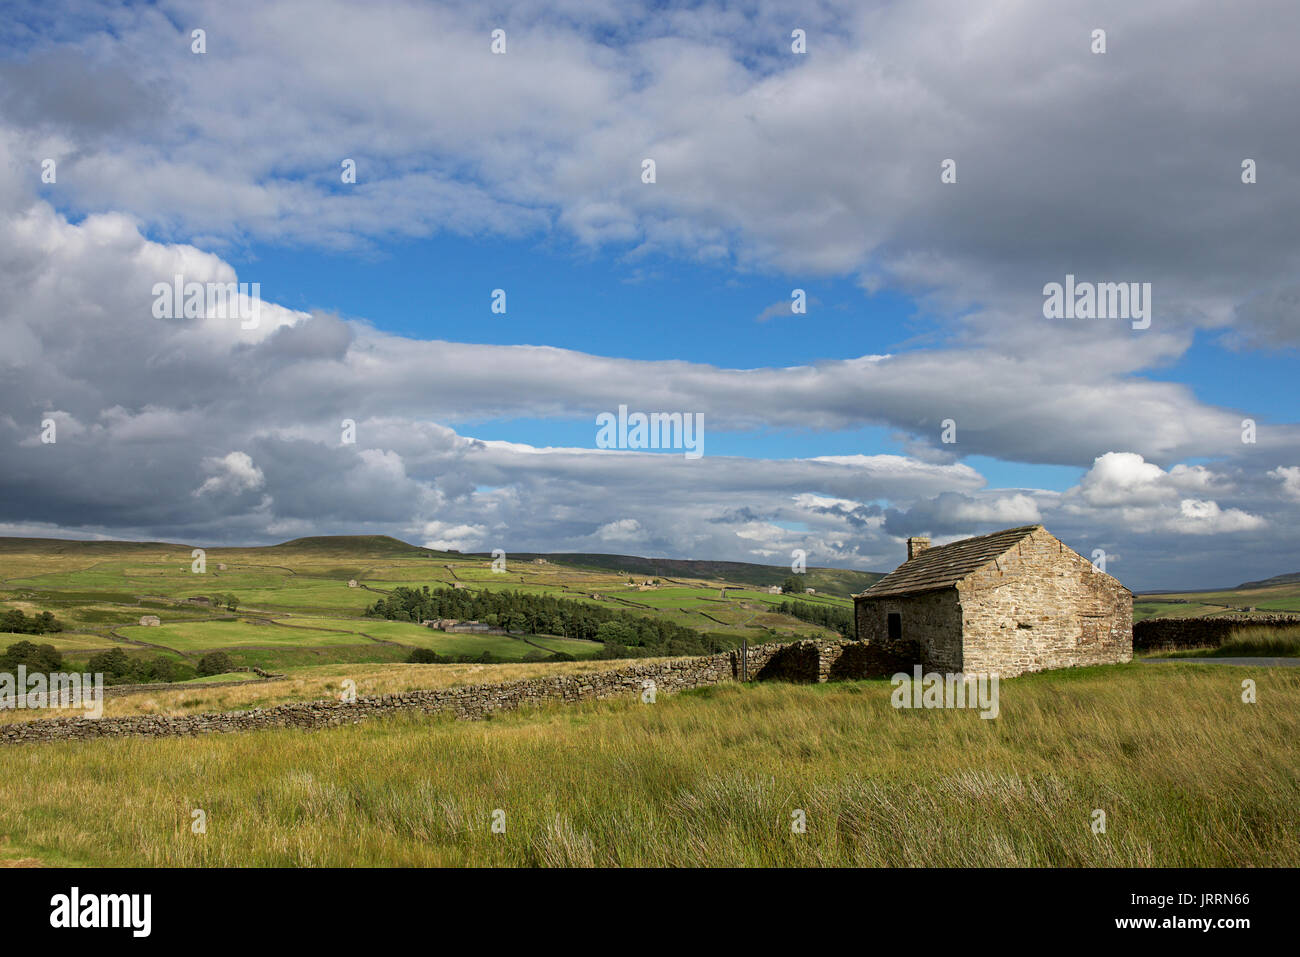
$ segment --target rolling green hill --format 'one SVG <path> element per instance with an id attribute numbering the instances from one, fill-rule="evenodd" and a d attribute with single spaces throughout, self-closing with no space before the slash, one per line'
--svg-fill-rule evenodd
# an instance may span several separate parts
<path id="1" fill-rule="evenodd" d="M 1237 586 L 1237 590 L 1245 590 L 1265 588 L 1277 585 L 1300 584 L 1300 572 L 1278 575 L 1261 581 L 1247 582 Z"/>
<path id="2" fill-rule="evenodd" d="M 410 544 L 390 536 L 376 535 L 357 535 L 353 536 L 317 536 L 298 538 L 275 545 L 249 548 L 240 551 L 263 551 L 269 554 L 286 553 L 303 556 L 333 557 L 354 559 L 365 558 L 441 558 L 456 557 L 458 553 L 437 551 Z"/>
<path id="3" fill-rule="evenodd" d="M 714 579 L 725 582 L 761 586 L 781 585 L 791 574 L 790 567 L 725 561 L 650 558 L 613 554 L 587 553 L 516 553 L 510 557 L 515 562 L 530 562 L 541 559 L 551 564 L 606 571 L 641 577 Z M 883 577 L 884 573 L 828 568 L 808 568 L 805 574 L 806 586 L 846 598 L 864 590 Z M 466 557 L 491 558 L 485 553 L 474 553 Z"/>

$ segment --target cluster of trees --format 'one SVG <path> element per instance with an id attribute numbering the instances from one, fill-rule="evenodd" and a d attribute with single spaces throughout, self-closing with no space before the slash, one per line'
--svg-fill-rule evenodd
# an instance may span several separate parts
<path id="1" fill-rule="evenodd" d="M 792 574 L 786 578 L 781 587 L 782 592 L 786 594 L 802 594 L 805 590 L 805 580 L 800 574 Z"/>
<path id="2" fill-rule="evenodd" d="M 0 632 L 10 632 L 20 634 L 32 634 L 37 635 L 62 631 L 64 626 L 49 611 L 43 611 L 30 618 L 20 609 L 10 609 L 0 616 Z"/>
<path id="3" fill-rule="evenodd" d="M 64 671 L 62 654 L 51 645 L 40 645 L 24 640 L 9 645 L 0 656 L 0 673 L 16 674 L 19 666 L 25 666 L 28 672 L 46 674 Z"/>
<path id="4" fill-rule="evenodd" d="M 93 673 L 103 673 L 105 685 L 138 684 L 181 681 L 195 677 L 195 669 L 191 666 L 164 655 L 131 657 L 120 647 L 90 656 L 84 670 Z"/>
<path id="5" fill-rule="evenodd" d="M 845 638 L 854 638 L 856 630 L 852 610 L 826 604 L 817 604 L 800 601 L 784 601 L 776 608 L 779 613 L 798 618 L 836 631 Z"/>
<path id="6" fill-rule="evenodd" d="M 724 650 L 731 646 L 720 638 L 662 619 L 656 619 L 567 599 L 508 591 L 470 591 L 466 589 L 430 589 L 427 585 L 420 589 L 399 587 L 367 609 L 366 616 L 413 622 L 441 618 L 476 620 L 520 634 L 546 634 L 597 641 L 605 645 L 600 657 L 646 657 L 706 654 Z"/>
<path id="7" fill-rule="evenodd" d="M 235 611 L 238 607 L 240 603 L 240 599 L 235 594 L 215 594 L 208 596 L 194 596 L 197 597 L 207 597 L 213 607 L 218 608 L 223 605 L 230 611 Z"/>
<path id="8" fill-rule="evenodd" d="M 164 655 L 131 657 L 120 647 L 90 657 L 85 670 L 94 673 L 103 673 L 105 685 L 130 684 L 165 683 L 189 680 L 197 676 L 208 676 L 234 671 L 235 665 L 227 652 L 217 651 L 206 653 L 200 658 L 196 666 Z"/>
<path id="9" fill-rule="evenodd" d="M 197 674 L 203 677 L 227 673 L 234 670 L 235 666 L 233 661 L 227 653 L 222 651 L 214 651 L 201 656 L 197 666 Z"/>

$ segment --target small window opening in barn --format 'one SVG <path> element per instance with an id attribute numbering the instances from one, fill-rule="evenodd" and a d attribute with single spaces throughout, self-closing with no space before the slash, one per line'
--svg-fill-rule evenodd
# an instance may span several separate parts
<path id="1" fill-rule="evenodd" d="M 887 616 L 887 630 L 889 641 L 900 641 L 902 636 L 901 621 L 901 613 L 889 613 Z"/>

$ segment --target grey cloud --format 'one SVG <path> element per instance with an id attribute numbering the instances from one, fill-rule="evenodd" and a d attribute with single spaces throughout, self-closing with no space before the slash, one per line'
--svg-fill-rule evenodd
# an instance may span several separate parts
<path id="1" fill-rule="evenodd" d="M 137 66 L 122 61 L 94 62 L 83 48 L 55 47 L 19 61 L 0 62 L 0 117 L 12 125 L 70 132 L 77 135 L 97 138 L 106 133 L 139 133 L 151 127 L 166 126 L 170 105 L 166 96 L 158 86 L 142 82 Z"/>
<path id="2" fill-rule="evenodd" d="M 307 321 L 278 328 L 267 340 L 248 348 L 260 352 L 271 360 L 297 360 L 301 359 L 342 360 L 354 340 L 353 328 L 338 317 L 317 313 Z"/>

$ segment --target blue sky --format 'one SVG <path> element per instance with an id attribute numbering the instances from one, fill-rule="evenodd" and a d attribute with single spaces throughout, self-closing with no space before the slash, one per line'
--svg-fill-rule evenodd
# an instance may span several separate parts
<path id="1" fill-rule="evenodd" d="M 365 319 L 392 333 L 420 338 L 445 338 L 492 344 L 541 344 L 636 359 L 683 359 L 734 368 L 747 368 L 889 352 L 927 329 L 913 301 L 888 290 L 869 296 L 849 278 L 796 276 L 737 269 L 734 264 L 705 265 L 652 256 L 636 262 L 619 249 L 587 250 L 545 241 L 492 241 L 442 236 L 416 242 L 396 244 L 362 255 L 258 246 L 225 257 L 243 275 L 261 276 L 263 295 L 292 308 L 328 310 Z M 804 288 L 812 303 L 806 316 L 789 315 L 756 321 L 775 302 L 789 302 L 794 288 Z M 490 296 L 496 287 L 507 290 L 507 315 L 493 315 Z"/>
<path id="2" fill-rule="evenodd" d="M 816 564 L 888 570 L 909 533 L 948 539 L 1039 521 L 1082 552 L 1105 548 L 1120 579 L 1135 588 L 1211 586 L 1300 569 L 1300 430 L 1295 421 L 1300 259 L 1300 161 L 1287 116 L 1298 75 L 1286 32 L 1205 3 L 1154 2 L 1140 15 L 1121 2 L 978 13 L 961 3 L 711 5 L 417 3 L 225 5 L 199 1 L 15 8 L 0 35 L 0 281 L 4 368 L 0 532 L 263 543 L 303 534 L 380 532 L 445 548 L 617 552 L 784 563 L 799 548 Z M 151 315 L 150 289 L 177 274 L 198 282 L 259 282 L 262 322 L 247 330 L 216 314 L 169 324 Z M 1082 281 L 1151 283 L 1154 321 L 1142 331 L 1122 319 L 1045 319 L 1042 288 L 1070 273 Z M 703 415 L 706 454 L 597 449 L 595 416 L 618 408 Z M 1103 20 L 1114 42 L 1105 56 L 1089 50 L 1091 31 Z M 32 439 L 41 421 L 61 424 L 57 448 Z M 487 35 L 506 28 L 509 52 L 492 55 Z M 1279 1 L 1273 20 L 1300 27 L 1300 14 Z M 792 289 L 806 290 L 807 315 L 787 312 Z M 792 27 L 807 32 L 807 55 L 789 49 Z M 1258 162 L 1257 182 L 1242 182 L 1242 157 Z M 340 181 L 342 160 L 356 160 L 357 183 Z M 489 309 L 495 288 L 508 296 L 504 317 Z M 355 444 L 339 439 L 343 419 L 357 423 Z M 643 159 L 656 160 L 657 182 L 641 181 Z M 1242 419 L 1257 422 L 1255 442 L 1242 441 Z"/>

